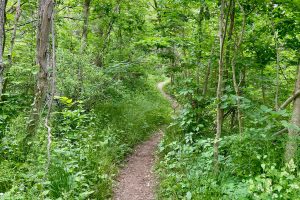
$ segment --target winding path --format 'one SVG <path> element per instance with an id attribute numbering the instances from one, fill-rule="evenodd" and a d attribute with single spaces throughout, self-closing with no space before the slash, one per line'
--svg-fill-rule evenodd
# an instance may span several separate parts
<path id="1" fill-rule="evenodd" d="M 133 154 L 127 159 L 127 163 L 125 167 L 121 171 L 119 176 L 117 180 L 117 184 L 114 191 L 114 200 L 155 200 L 155 193 L 156 179 L 155 175 L 152 170 L 155 162 L 155 151 L 159 142 L 163 135 L 163 131 L 159 130 L 147 141 L 136 147 Z M 170 80 L 158 83 L 157 87 L 164 97 L 170 101 L 174 110 L 178 108 L 178 103 L 169 95 L 164 92 L 163 88 Z"/>

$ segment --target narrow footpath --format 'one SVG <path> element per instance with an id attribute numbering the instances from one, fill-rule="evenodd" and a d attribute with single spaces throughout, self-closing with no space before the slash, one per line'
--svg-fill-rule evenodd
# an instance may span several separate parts
<path id="1" fill-rule="evenodd" d="M 133 154 L 129 157 L 128 157 L 126 166 L 122 169 L 119 176 L 117 180 L 117 184 L 114 191 L 114 200 L 155 200 L 155 194 L 156 178 L 153 172 L 153 168 L 155 161 L 155 152 L 158 145 L 163 135 L 163 131 L 159 130 L 147 141 L 136 147 Z M 167 81 L 163 82 L 160 82 L 157 87 L 164 97 L 170 101 L 174 110 L 178 109 L 178 104 L 171 96 L 167 94 L 163 91 L 163 87 L 169 82 Z"/>

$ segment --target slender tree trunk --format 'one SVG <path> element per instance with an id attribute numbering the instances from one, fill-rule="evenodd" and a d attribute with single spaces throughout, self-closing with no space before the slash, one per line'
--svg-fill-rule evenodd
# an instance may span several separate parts
<path id="1" fill-rule="evenodd" d="M 241 109 L 240 90 L 239 85 L 237 81 L 236 74 L 236 59 L 237 59 L 244 35 L 246 22 L 246 16 L 244 12 L 243 7 L 239 4 L 243 14 L 243 19 L 242 30 L 236 44 L 235 43 L 235 48 L 231 63 L 232 69 L 233 82 L 235 93 L 237 97 L 237 114 L 238 120 L 239 130 L 240 136 L 242 133 L 242 114 Z"/>
<path id="2" fill-rule="evenodd" d="M 12 65 L 12 55 L 14 47 L 15 41 L 17 30 L 18 25 L 21 14 L 21 0 L 18 0 L 16 8 L 15 20 L 14 25 L 13 31 L 10 42 L 10 47 L 8 55 L 8 64 L 5 70 L 5 75 L 3 87 L 3 94 L 4 92 L 5 94 L 8 83 L 8 79 L 7 75 L 9 74 L 9 71 Z"/>
<path id="3" fill-rule="evenodd" d="M 91 0 L 84 0 L 83 16 L 84 22 L 82 32 L 82 41 L 80 51 L 81 55 L 82 54 L 85 52 L 87 45 L 88 26 L 89 18 L 89 13 Z M 78 65 L 78 77 L 79 85 L 78 87 L 80 96 L 82 94 L 84 90 L 84 86 L 83 81 L 84 83 L 83 76 L 83 70 L 82 65 L 83 67 L 82 63 L 79 67 Z"/>
<path id="4" fill-rule="evenodd" d="M 18 0 L 16 8 L 15 20 L 14 25 L 13 31 L 10 43 L 9 58 L 9 63 L 11 66 L 12 62 L 12 55 L 14 47 L 15 41 L 17 30 L 18 24 L 21 14 L 21 0 Z"/>
<path id="5" fill-rule="evenodd" d="M 102 67 L 104 63 L 104 59 L 105 55 L 110 43 L 110 38 L 111 34 L 113 31 L 113 27 L 115 23 L 117 18 L 116 17 L 112 17 L 110 22 L 109 23 L 107 32 L 104 34 L 104 38 L 103 41 L 102 46 L 99 51 L 98 55 L 98 59 L 99 67 Z M 115 14 L 119 13 L 120 15 L 121 0 L 117 0 L 116 5 L 113 11 Z"/>
<path id="6" fill-rule="evenodd" d="M 226 35 L 227 24 L 227 20 L 225 20 L 225 0 L 221 0 L 220 13 L 219 32 L 220 44 L 220 48 L 219 69 L 218 79 L 217 96 L 217 120 L 216 118 L 217 128 L 214 143 L 214 169 L 215 173 L 218 173 L 219 169 L 219 163 L 218 159 L 219 155 L 219 142 L 221 135 L 222 131 L 223 115 L 223 110 L 221 107 L 221 100 L 223 93 L 223 82 L 224 52 L 224 47 Z"/>
<path id="7" fill-rule="evenodd" d="M 51 27 L 51 19 L 53 11 L 54 4 L 53 0 L 40 0 L 39 11 L 39 18 L 37 32 L 37 63 L 39 67 L 38 80 L 37 79 L 36 91 L 32 108 L 27 128 L 27 135 L 24 140 L 25 144 L 25 155 L 27 152 L 28 142 L 30 138 L 32 138 L 36 133 L 40 120 L 40 116 L 44 102 L 44 98 L 47 90 L 48 80 L 48 56 L 49 38 Z"/>
<path id="8" fill-rule="evenodd" d="M 264 82 L 264 70 L 262 67 L 261 72 L 261 86 L 262 98 L 264 105 L 266 101 L 266 94 Z"/>
<path id="9" fill-rule="evenodd" d="M 278 101 L 279 95 L 279 88 L 280 84 L 279 79 L 280 61 L 279 54 L 279 46 L 278 37 L 278 33 L 279 32 L 275 31 L 274 36 L 276 47 L 276 86 L 275 103 L 275 107 L 277 111 L 279 108 L 279 99 Z"/>
<path id="10" fill-rule="evenodd" d="M 292 127 L 290 129 L 289 127 L 288 138 L 286 145 L 285 156 L 285 160 L 287 163 L 294 159 L 297 151 L 299 136 L 299 130 L 296 129 Z M 292 114 L 291 121 L 290 123 L 294 126 L 299 128 L 300 126 L 300 96 L 298 95 L 294 100 L 293 112 Z M 295 93 L 300 90 L 300 61 L 299 59 L 299 64 L 296 84 L 295 87 Z"/>
<path id="11" fill-rule="evenodd" d="M 224 51 L 225 56 L 224 70 L 224 79 L 225 85 L 229 79 L 230 60 L 231 54 L 230 41 L 231 43 L 234 28 L 235 20 L 235 0 L 230 0 L 229 2 L 228 13 L 226 19 L 226 21 L 229 25 L 227 41 L 228 41 L 226 46 L 225 49 L 225 53 Z M 229 22 L 227 21 L 229 20 L 230 20 Z M 230 25 L 229 23 L 230 22 Z"/>
<path id="12" fill-rule="evenodd" d="M 5 67 L 4 62 L 4 58 L 5 40 L 5 31 L 6 13 L 6 8 L 7 0 L 0 0 L 0 101 L 1 99 L 3 94 L 4 78 L 4 71 Z"/>
<path id="13" fill-rule="evenodd" d="M 211 48 L 210 56 L 210 60 L 209 58 L 206 74 L 203 88 L 202 95 L 205 97 L 207 93 L 209 80 L 211 72 L 211 67 L 213 59 L 213 57 L 215 49 L 215 44 L 213 41 L 213 44 Z"/>
<path id="14" fill-rule="evenodd" d="M 89 21 L 89 13 L 91 0 L 84 0 L 84 10 L 83 15 L 84 21 L 82 35 L 82 39 L 81 52 L 85 52 L 84 51 L 87 45 L 87 40 Z"/>

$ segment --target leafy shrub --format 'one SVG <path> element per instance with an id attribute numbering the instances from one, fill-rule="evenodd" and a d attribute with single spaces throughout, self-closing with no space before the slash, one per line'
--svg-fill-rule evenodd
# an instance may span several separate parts
<path id="1" fill-rule="evenodd" d="M 286 164 L 287 165 L 280 170 L 276 168 L 276 164 L 261 164 L 262 170 L 263 168 L 263 173 L 255 177 L 248 180 L 247 182 L 249 185 L 249 191 L 252 197 L 255 199 L 298 199 L 300 195 L 300 174 L 296 170 L 297 167 L 292 160 L 290 163 Z"/>

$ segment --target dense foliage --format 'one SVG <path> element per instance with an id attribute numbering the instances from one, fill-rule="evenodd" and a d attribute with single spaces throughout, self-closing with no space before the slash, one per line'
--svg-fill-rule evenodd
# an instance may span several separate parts
<path id="1" fill-rule="evenodd" d="M 51 140 L 51 165 L 47 167 L 47 130 L 44 125 L 50 98 L 50 85 L 41 114 L 41 119 L 36 135 L 24 144 L 27 133 L 28 120 L 35 91 L 35 83 L 37 79 L 38 68 L 35 63 L 36 48 L 35 31 L 37 16 L 37 3 L 32 1 L 21 1 L 21 16 L 17 24 L 17 28 L 15 46 L 12 57 L 12 65 L 4 71 L 7 82 L 7 87 L 2 97 L 0 111 L 0 199 L 107 199 L 111 197 L 113 181 L 118 173 L 119 166 L 135 145 L 148 138 L 159 126 L 168 123 L 169 117 L 169 107 L 167 102 L 159 93 L 156 88 L 156 83 L 164 78 L 161 74 L 160 70 L 156 71 L 156 65 L 159 61 L 154 54 L 146 54 L 136 43 L 146 36 L 148 27 L 145 23 L 146 2 L 140 0 L 141 7 L 129 1 L 91 1 L 88 17 L 89 21 L 86 45 L 82 51 L 82 38 L 84 2 L 78 1 L 57 1 L 54 16 L 56 35 L 56 86 L 51 119 L 52 136 Z M 6 19 L 6 49 L 4 59 L 7 55 L 13 30 L 16 5 L 15 1 L 8 1 Z M 25 154 L 23 148 L 27 145 L 31 146 L 29 152 Z"/>
<path id="2" fill-rule="evenodd" d="M 159 176 L 158 199 L 299 199 L 300 178 L 299 174 L 300 156 L 298 149 L 299 144 L 300 110 L 300 23 L 300 0 L 151 0 L 72 0 L 58 1 L 0 0 L 0 199 L 112 199 L 112 188 L 121 163 L 137 144 L 145 140 L 154 131 L 163 125 L 169 124 L 158 150 L 159 159 L 155 170 Z M 170 83 L 165 89 L 181 104 L 179 113 L 171 120 L 169 103 L 158 92 L 155 85 L 166 77 L 170 77 Z"/>
<path id="3" fill-rule="evenodd" d="M 171 125 L 159 149 L 161 160 L 156 167 L 161 179 L 159 194 L 161 199 L 298 199 L 300 183 L 299 174 L 299 153 L 292 154 L 288 147 L 289 141 L 293 141 L 296 147 L 300 144 L 298 138 L 299 124 L 296 124 L 292 113 L 299 109 L 296 102 L 284 105 L 285 100 L 299 89 L 299 84 L 299 29 L 299 1 L 222 1 L 218 2 L 208 1 L 179 1 L 176 5 L 162 1 L 161 9 L 164 14 L 161 18 L 162 23 L 171 24 L 168 17 L 176 15 L 177 33 L 161 27 L 178 42 L 170 46 L 176 54 L 174 64 L 168 71 L 174 82 L 167 89 L 183 106 L 181 113 Z M 222 70 L 221 97 L 216 96 L 220 82 L 220 58 L 223 58 Z M 217 123 L 221 123 L 221 137 L 217 136 Z M 294 130 L 298 133 L 291 139 L 290 134 Z M 222 48 L 217 40 L 225 40 Z M 220 107 L 221 119 L 217 116 Z M 219 16 L 223 9 L 224 16 Z M 298 80 L 295 87 L 297 76 Z"/>

